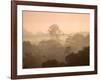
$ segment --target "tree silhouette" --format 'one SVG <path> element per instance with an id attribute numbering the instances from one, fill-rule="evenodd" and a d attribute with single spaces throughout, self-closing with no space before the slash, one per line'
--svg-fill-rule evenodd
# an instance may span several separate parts
<path id="1" fill-rule="evenodd" d="M 23 44 L 23 55 L 24 53 L 23 60 L 23 68 L 29 68 L 33 67 L 32 63 L 33 63 L 34 58 L 32 58 L 32 46 L 29 41 L 24 41 Z"/>
<path id="2" fill-rule="evenodd" d="M 72 53 L 69 55 L 65 57 L 66 61 L 67 65 L 66 63 L 66 66 L 76 66 L 89 65 L 89 47 L 85 47 L 85 48 L 77 53 Z"/>
<path id="3" fill-rule="evenodd" d="M 41 57 L 38 47 L 39 46 L 33 45 L 28 41 L 24 41 L 23 44 L 23 68 L 33 68 L 40 67 L 40 61 L 38 59 L 42 60 L 41 59 Z"/>
<path id="4" fill-rule="evenodd" d="M 57 24 L 54 24 L 50 26 L 48 30 L 50 35 L 53 39 L 59 39 L 59 36 L 61 32 Z"/>
<path id="5" fill-rule="evenodd" d="M 80 33 L 77 33 L 73 35 L 68 37 L 66 40 L 66 46 L 71 47 L 72 52 L 75 52 L 76 53 L 84 47 L 88 47 L 89 45 L 89 35 L 85 36 L 84 35 Z M 76 48 L 76 46 L 77 46 L 77 47 Z"/>

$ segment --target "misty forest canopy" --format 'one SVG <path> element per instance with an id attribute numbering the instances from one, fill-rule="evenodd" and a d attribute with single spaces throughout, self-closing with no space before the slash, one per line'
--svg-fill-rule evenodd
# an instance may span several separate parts
<path id="1" fill-rule="evenodd" d="M 31 68 L 48 67 L 52 67 L 69 66 L 76 66 L 89 65 L 89 34 L 88 32 L 84 32 L 83 34 L 83 32 L 70 34 L 66 34 L 60 30 L 59 26 L 56 24 L 52 24 L 54 25 L 49 26 L 48 30 L 48 34 L 43 34 L 39 35 L 39 34 L 29 36 L 28 34 L 27 37 L 28 35 L 28 39 L 23 41 L 23 55 L 24 53 L 23 60 L 23 68 Z"/>

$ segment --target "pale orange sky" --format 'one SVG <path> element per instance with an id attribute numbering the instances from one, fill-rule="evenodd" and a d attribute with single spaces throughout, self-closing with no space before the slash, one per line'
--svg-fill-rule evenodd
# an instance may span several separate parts
<path id="1" fill-rule="evenodd" d="M 90 18 L 89 14 L 83 14 L 67 13 L 61 13 L 45 12 L 35 12 L 27 11 L 23 11 L 23 29 L 34 34 L 35 33 L 39 32 L 48 33 L 48 31 L 49 27 L 53 24 L 57 24 L 61 30 L 62 31 L 65 33 L 69 33 L 68 34 L 70 33 L 83 32 L 89 32 L 90 21 L 89 18 Z"/>

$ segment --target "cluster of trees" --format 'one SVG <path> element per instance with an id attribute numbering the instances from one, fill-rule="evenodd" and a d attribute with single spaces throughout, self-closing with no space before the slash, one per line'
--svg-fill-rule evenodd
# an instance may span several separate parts
<path id="1" fill-rule="evenodd" d="M 75 34 L 72 36 L 68 36 L 70 37 L 66 38 L 64 46 L 60 41 L 59 36 L 61 33 L 60 29 L 59 28 L 55 23 L 54 25 L 50 26 L 50 28 L 48 29 L 50 37 L 52 37 L 48 40 L 44 40 L 40 41 L 37 45 L 35 44 L 31 44 L 31 42 L 29 41 L 23 41 L 23 68 L 32 68 L 49 67 L 55 67 L 72 66 L 76 66 L 89 65 L 89 36 L 88 34 L 85 38 L 82 34 Z"/>
<path id="2" fill-rule="evenodd" d="M 64 64 L 63 62 L 61 63 L 56 60 L 49 60 L 45 62 L 44 62 L 42 66 L 45 67 L 56 67 L 69 66 L 76 66 L 89 65 L 89 47 L 85 47 L 85 48 L 77 53 L 72 53 L 67 56 L 65 56 L 65 58 L 66 62 Z"/>
<path id="3" fill-rule="evenodd" d="M 39 51 L 38 47 L 36 45 L 32 45 L 29 41 L 25 41 L 24 43 L 23 41 L 23 68 L 32 68 L 39 67 L 39 63 L 38 65 L 39 59 L 39 54 L 38 56 Z"/>
<path id="4" fill-rule="evenodd" d="M 23 44 L 23 56 L 24 54 L 23 59 L 23 68 L 27 68 L 31 67 L 29 68 L 35 67 L 33 68 L 37 67 L 41 67 L 43 65 L 41 64 L 49 60 L 51 61 L 55 59 L 56 60 L 62 62 L 65 60 L 64 57 L 65 56 L 64 51 L 64 47 L 58 42 L 54 40 L 48 40 L 46 41 L 42 41 L 37 45 L 32 44 L 28 41 L 24 41 Z"/>
<path id="5" fill-rule="evenodd" d="M 81 50 L 76 53 L 72 53 L 69 55 L 65 57 L 66 62 L 67 64 L 65 65 L 70 66 L 76 66 L 89 65 L 89 47 L 84 47 L 83 50 Z"/>
<path id="6" fill-rule="evenodd" d="M 51 49 L 46 51 L 48 52 L 43 51 L 46 49 L 44 47 L 44 50 L 40 50 L 42 49 L 34 45 L 31 45 L 30 42 L 24 42 L 25 47 L 24 45 L 23 50 L 24 48 L 23 52 L 24 50 L 23 64 L 23 68 L 32 68 L 47 67 L 55 67 L 70 66 L 76 66 L 89 65 L 89 47 L 85 47 L 81 50 L 76 53 L 73 52 L 67 55 L 65 55 L 62 56 L 62 54 L 60 50 L 61 48 L 58 49 L 59 51 L 56 53 L 54 49 L 55 49 L 57 48 L 52 47 L 52 49 L 48 48 Z M 66 54 L 68 53 L 68 47 L 66 51 L 66 48 L 64 52 Z M 60 56 L 61 57 L 61 55 L 64 60 L 66 61 L 61 60 Z M 58 55 L 59 57 L 59 58 L 57 57 Z M 46 46 L 47 48 L 47 45 Z M 53 53 L 55 54 L 52 54 Z"/>

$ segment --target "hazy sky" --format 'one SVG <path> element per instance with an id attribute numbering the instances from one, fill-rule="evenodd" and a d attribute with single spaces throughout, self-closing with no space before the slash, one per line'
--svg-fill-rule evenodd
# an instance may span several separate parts
<path id="1" fill-rule="evenodd" d="M 90 18 L 89 14 L 78 14 L 72 13 L 74 14 L 70 13 L 61 13 L 45 12 L 37 12 L 23 11 L 23 28 L 25 31 L 33 33 L 33 34 L 39 32 L 48 33 L 48 31 L 49 27 L 53 24 L 57 24 L 61 30 L 61 31 L 65 33 L 69 33 L 84 32 L 89 32 L 90 21 L 89 18 Z"/>

